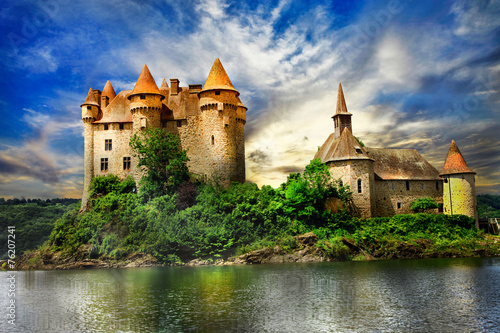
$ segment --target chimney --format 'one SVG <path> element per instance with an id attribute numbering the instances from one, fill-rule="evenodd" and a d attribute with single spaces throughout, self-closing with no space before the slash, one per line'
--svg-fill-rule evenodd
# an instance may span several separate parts
<path id="1" fill-rule="evenodd" d="M 180 91 L 179 84 L 180 83 L 178 79 L 170 79 L 171 84 L 170 95 L 178 95 L 179 91 Z"/>

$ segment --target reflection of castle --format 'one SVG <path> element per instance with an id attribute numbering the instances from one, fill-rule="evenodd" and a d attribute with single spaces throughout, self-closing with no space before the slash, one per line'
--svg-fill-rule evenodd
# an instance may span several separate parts
<path id="1" fill-rule="evenodd" d="M 141 172 L 136 168 L 137 160 L 133 157 L 129 143 L 131 136 L 145 128 L 163 128 L 167 131 L 178 134 L 181 140 L 182 149 L 186 149 L 190 160 L 188 164 L 190 172 L 204 178 L 209 178 L 215 175 L 226 180 L 245 182 L 244 135 L 244 128 L 246 120 L 246 108 L 239 99 L 239 93 L 233 86 L 220 61 L 216 59 L 203 87 L 199 84 L 180 87 L 178 79 L 171 79 L 169 87 L 165 79 L 159 89 L 147 66 L 144 66 L 133 90 L 121 91 L 117 96 L 109 80 L 102 91 L 90 89 L 86 99 L 82 106 L 82 119 L 84 123 L 85 157 L 84 165 L 85 171 L 82 210 L 87 208 L 90 181 L 93 176 L 111 174 L 124 178 L 130 175 L 138 182 Z"/>
<path id="2" fill-rule="evenodd" d="M 414 149 L 394 149 L 362 147 L 352 133 L 351 118 L 352 114 L 348 113 L 341 85 L 339 85 L 336 112 L 333 117 L 334 125 L 334 131 L 322 146 L 315 156 L 330 167 L 330 172 L 335 179 L 340 179 L 343 184 L 349 185 L 353 193 L 352 200 L 359 216 L 367 217 L 388 216 L 411 212 L 410 207 L 411 202 L 418 198 L 431 197 L 443 204 L 444 214 L 463 214 L 477 219 L 476 208 L 475 181 L 475 173 L 467 165 L 456 144 L 452 142 L 441 174 Z"/>

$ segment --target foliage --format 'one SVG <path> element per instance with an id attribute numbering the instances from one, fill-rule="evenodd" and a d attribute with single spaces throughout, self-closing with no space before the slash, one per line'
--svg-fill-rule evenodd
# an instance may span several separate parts
<path id="1" fill-rule="evenodd" d="M 135 183 L 133 179 L 129 176 L 123 181 L 120 180 L 118 176 L 111 174 L 110 175 L 100 176 L 100 175 L 93 178 L 90 185 L 90 197 L 94 198 L 98 195 L 106 195 L 111 192 L 120 193 L 127 193 L 135 191 Z"/>
<path id="2" fill-rule="evenodd" d="M 410 209 L 415 212 L 423 212 L 428 209 L 434 209 L 439 207 L 435 199 L 430 197 L 424 197 L 426 198 L 421 198 L 414 200 L 411 204 L 411 205 Z"/>
<path id="3" fill-rule="evenodd" d="M 477 201 L 478 213 L 480 218 L 500 218 L 500 195 L 492 195 L 487 194 L 483 195 L 477 195 Z"/>
<path id="4" fill-rule="evenodd" d="M 141 187 L 140 190 L 143 201 L 147 201 L 153 198 L 168 194 L 173 194 L 179 185 L 189 179 L 189 175 L 187 165 L 188 159 L 186 151 L 180 149 L 180 140 L 179 136 L 165 131 L 160 128 L 151 128 L 135 134 L 130 140 L 130 144 L 135 156 L 139 158 L 138 167 L 141 167 L 145 174 L 142 178 L 140 183 Z"/>
<path id="5" fill-rule="evenodd" d="M 354 138 L 355 138 L 361 147 L 365 147 L 365 145 L 360 139 L 355 136 Z"/>

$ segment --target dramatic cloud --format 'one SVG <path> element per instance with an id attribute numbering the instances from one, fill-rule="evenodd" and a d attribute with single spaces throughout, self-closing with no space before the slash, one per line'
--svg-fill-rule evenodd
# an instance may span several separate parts
<path id="1" fill-rule="evenodd" d="M 98 1 L 72 2 L 54 0 L 54 7 L 49 12 L 42 1 L 31 7 L 28 2 L 8 3 L 0 12 L 3 30 L 22 38 L 14 45 L 6 38 L 0 46 L 0 53 L 8 64 L 1 70 L 4 88 L 0 93 L 0 106 L 6 131 L 0 149 L 0 173 L 2 181 L 0 196 L 29 196 L 32 190 L 45 196 L 78 196 L 83 178 L 83 140 L 79 106 L 84 99 L 89 86 L 100 89 L 109 78 L 117 91 L 133 88 L 143 64 L 147 63 L 158 84 L 164 79 L 179 78 L 182 85 L 203 83 L 215 58 L 219 57 L 248 110 L 246 129 L 246 152 L 247 180 L 276 186 L 285 181 L 289 173 L 302 171 L 332 131 L 338 84 L 342 81 L 348 109 L 353 115 L 353 131 L 367 146 L 415 148 L 437 168 L 441 168 L 451 140 L 456 141 L 471 168 L 477 172 L 477 184 L 479 193 L 500 193 L 500 149 L 496 144 L 499 131 L 500 77 L 500 7 L 497 1 L 458 1 L 451 5 L 433 1 L 415 3 L 402 1 L 324 3 L 313 5 L 306 1 L 260 1 L 246 2 L 217 0 L 197 1 L 161 1 L 154 5 L 131 0 L 102 2 Z M 47 17 L 28 37 L 23 16 L 34 25 L 44 12 Z"/>

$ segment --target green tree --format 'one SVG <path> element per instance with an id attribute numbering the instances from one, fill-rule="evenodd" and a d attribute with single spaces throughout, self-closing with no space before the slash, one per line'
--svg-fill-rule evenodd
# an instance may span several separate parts
<path id="1" fill-rule="evenodd" d="M 130 141 L 130 145 L 133 151 L 135 156 L 139 158 L 138 167 L 142 168 L 145 173 L 141 180 L 140 194 L 144 201 L 167 194 L 173 194 L 179 185 L 183 182 L 189 179 L 189 175 L 187 165 L 188 159 L 186 151 L 181 149 L 179 136 L 166 132 L 160 128 L 147 129 L 139 133 L 134 134 Z"/>
<path id="2" fill-rule="evenodd" d="M 411 205 L 410 209 L 415 212 L 422 212 L 428 209 L 434 209 L 439 207 L 435 199 L 430 197 L 424 197 L 426 198 L 421 198 L 417 199 L 411 203 Z"/>

